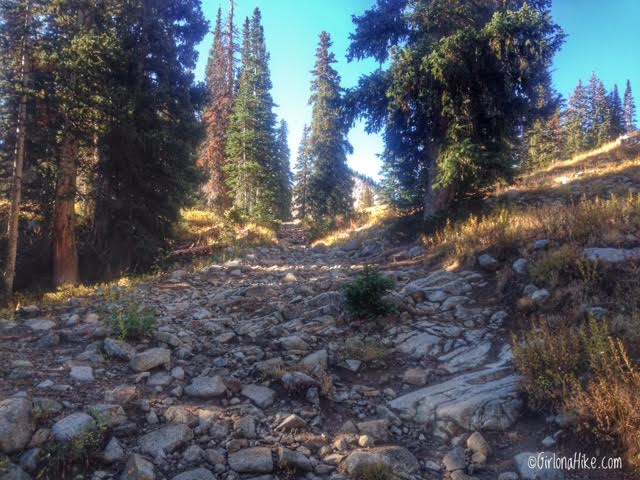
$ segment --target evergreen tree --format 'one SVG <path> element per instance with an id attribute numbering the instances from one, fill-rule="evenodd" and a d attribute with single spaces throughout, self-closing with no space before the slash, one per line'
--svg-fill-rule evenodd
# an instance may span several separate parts
<path id="1" fill-rule="evenodd" d="M 279 128 L 277 132 L 276 142 L 278 165 L 277 213 L 280 220 L 291 220 L 291 210 L 292 196 L 291 185 L 292 181 L 290 167 L 290 150 L 288 144 L 288 129 L 286 121 L 281 120 Z"/>
<path id="2" fill-rule="evenodd" d="M 548 119 L 536 119 L 532 127 L 527 133 L 526 137 L 527 145 L 527 152 L 526 167 L 537 167 L 544 166 L 563 159 L 566 151 L 565 142 L 565 137 L 562 122 L 562 112 L 558 108 Z"/>
<path id="3" fill-rule="evenodd" d="M 360 194 L 358 201 L 358 206 L 359 210 L 364 210 L 373 207 L 375 202 L 374 203 L 375 195 L 373 189 L 368 182 L 363 182 L 362 188 Z"/>
<path id="4" fill-rule="evenodd" d="M 445 210 L 455 198 L 475 192 L 497 179 L 510 177 L 513 164 L 512 146 L 535 118 L 540 85 L 550 83 L 549 69 L 554 55 L 563 41 L 563 34 L 550 16 L 550 2 L 546 0 L 531 2 L 519 1 L 497 2 L 486 0 L 471 2 L 460 0 L 378 0 L 375 6 L 354 20 L 356 27 L 349 53 L 350 59 L 372 57 L 382 63 L 389 60 L 389 68 L 360 79 L 359 87 L 351 93 L 349 103 L 352 115 L 364 115 L 372 131 L 384 126 L 385 150 L 383 156 L 385 181 L 390 197 L 399 203 L 422 204 L 426 218 Z"/>
<path id="5" fill-rule="evenodd" d="M 225 153 L 228 128 L 233 105 L 235 66 L 234 17 L 234 4 L 232 0 L 226 27 L 223 27 L 221 8 L 218 9 L 213 41 L 206 70 L 207 96 L 207 102 L 203 116 L 206 131 L 205 138 L 200 148 L 199 164 L 204 171 L 207 178 L 202 190 L 208 204 L 216 210 L 222 211 L 229 206 L 229 201 L 225 176 Z"/>
<path id="6" fill-rule="evenodd" d="M 309 201 L 309 180 L 313 166 L 311 157 L 309 153 L 309 144 L 310 128 L 304 124 L 302 138 L 298 150 L 295 169 L 293 196 L 293 202 L 296 213 L 296 218 L 303 219 L 308 215 Z"/>
<path id="7" fill-rule="evenodd" d="M 610 105 L 606 90 L 601 80 L 597 77 L 595 73 L 592 73 L 588 86 L 589 102 L 589 116 L 586 129 L 587 140 L 590 147 L 598 147 L 609 141 L 612 129 Z"/>
<path id="8" fill-rule="evenodd" d="M 636 131 L 635 120 L 636 108 L 634 99 L 632 94 L 631 85 L 629 80 L 627 80 L 624 96 L 623 111 L 624 122 L 627 134 Z"/>
<path id="9" fill-rule="evenodd" d="M 334 54 L 330 50 L 332 44 L 329 34 L 323 31 L 320 35 L 319 45 L 316 52 L 316 59 L 311 90 L 312 119 L 308 150 L 313 162 L 313 167 L 309 181 L 309 211 L 315 219 L 337 214 L 346 215 L 352 211 L 352 194 L 353 182 L 346 161 L 346 154 L 350 147 L 346 139 L 346 125 L 343 117 L 340 80 L 338 73 L 332 66 L 336 62 Z"/>
<path id="10" fill-rule="evenodd" d="M 625 128 L 622 102 L 619 94 L 618 85 L 614 83 L 614 87 L 609 99 L 611 116 L 611 123 L 610 138 L 615 139 L 625 133 Z"/>
<path id="11" fill-rule="evenodd" d="M 277 216 L 276 212 L 278 180 L 278 160 L 275 139 L 275 116 L 273 112 L 274 104 L 270 93 L 271 83 L 266 49 L 260 11 L 256 7 L 251 21 L 246 19 L 243 32 L 242 62 L 239 79 L 238 90 L 230 123 L 227 144 L 227 163 L 226 170 L 228 187 L 233 199 L 231 215 L 239 220 L 249 220 L 264 223 L 272 222 Z"/>
<path id="12" fill-rule="evenodd" d="M 566 116 L 566 147 L 568 156 L 573 156 L 582 152 L 590 147 L 587 135 L 589 120 L 589 99 L 585 87 L 580 79 L 578 84 L 569 100 L 569 104 Z"/>

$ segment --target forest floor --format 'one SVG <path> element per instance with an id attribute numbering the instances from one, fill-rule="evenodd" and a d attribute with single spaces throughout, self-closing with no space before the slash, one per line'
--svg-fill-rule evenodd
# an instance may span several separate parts
<path id="1" fill-rule="evenodd" d="M 179 269 L 128 288 L 97 289 L 91 296 L 70 298 L 58 305 L 24 305 L 16 318 L 0 322 L 0 453 L 0 479 L 65 479 L 70 478 L 138 480 L 285 479 L 441 479 L 637 479 L 629 469 L 582 471 L 529 468 L 527 462 L 539 453 L 573 456 L 576 450 L 591 456 L 597 450 L 575 445 L 569 415 L 541 415 L 528 412 L 512 362 L 512 332 L 517 331 L 526 316 L 558 313 L 563 286 L 527 272 L 516 259 L 535 266 L 567 240 L 528 217 L 528 228 L 518 237 L 489 216 L 451 227 L 436 238 L 396 241 L 376 229 L 311 246 L 307 233 L 298 223 L 283 224 L 275 245 L 251 248 L 238 257 L 192 269 Z M 640 191 L 640 158 L 617 149 L 581 162 L 557 165 L 496 196 L 490 203 L 508 199 L 516 216 L 535 204 L 572 206 L 596 190 L 606 198 Z M 367 265 L 373 265 L 396 283 L 389 298 L 399 313 L 378 322 L 351 320 L 344 310 L 343 287 Z M 640 245 L 640 230 L 631 234 L 621 222 L 615 236 L 613 224 L 605 237 L 571 238 L 576 247 L 609 247 L 619 251 Z M 468 239 L 473 232 L 486 234 L 487 238 Z M 121 328 L 138 324 L 139 332 Z"/>

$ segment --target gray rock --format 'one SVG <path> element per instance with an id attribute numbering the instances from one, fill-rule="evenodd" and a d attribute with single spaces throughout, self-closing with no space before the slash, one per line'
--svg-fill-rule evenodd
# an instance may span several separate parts
<path id="1" fill-rule="evenodd" d="M 515 472 L 507 471 L 509 472 L 505 472 L 501 473 L 498 477 L 498 480 L 519 480 L 519 475 Z"/>
<path id="2" fill-rule="evenodd" d="M 390 421 L 387 419 L 381 419 L 379 420 L 372 420 L 358 423 L 357 427 L 360 432 L 365 434 L 371 437 L 377 441 L 385 441 L 389 438 L 389 433 Z"/>
<path id="3" fill-rule="evenodd" d="M 309 346 L 303 339 L 296 335 L 280 338 L 279 343 L 281 347 L 287 350 L 308 350 Z"/>
<path id="4" fill-rule="evenodd" d="M 33 318 L 25 320 L 24 325 L 32 330 L 37 331 L 46 331 L 51 329 L 55 327 L 55 322 L 42 318 Z"/>
<path id="5" fill-rule="evenodd" d="M 147 371 L 162 365 L 167 365 L 170 363 L 171 355 L 170 350 L 163 348 L 151 348 L 135 355 L 130 361 L 130 365 L 133 370 L 139 372 Z"/>
<path id="6" fill-rule="evenodd" d="M 256 438 L 256 420 L 254 416 L 248 415 L 238 419 L 234 423 L 234 431 L 236 435 L 241 438 L 250 438 L 248 439 Z"/>
<path id="7" fill-rule="evenodd" d="M 116 437 L 112 437 L 105 448 L 103 455 L 103 459 L 108 463 L 114 463 L 119 462 L 125 458 L 125 452 L 120 443 Z"/>
<path id="8" fill-rule="evenodd" d="M 310 387 L 316 386 L 319 384 L 315 379 L 304 373 L 296 371 L 291 372 L 287 372 L 281 377 L 281 381 L 286 388 L 291 391 L 301 391 L 305 390 Z"/>
<path id="9" fill-rule="evenodd" d="M 326 349 L 323 349 L 312 353 L 304 357 L 301 362 L 304 366 L 314 371 L 319 369 L 326 370 L 328 365 L 328 354 Z"/>
<path id="10" fill-rule="evenodd" d="M 164 413 L 164 417 L 168 423 L 180 423 L 189 425 L 194 426 L 198 424 L 198 416 L 186 407 L 182 406 L 170 406 Z"/>
<path id="11" fill-rule="evenodd" d="M 418 461 L 413 454 L 403 447 L 397 446 L 387 446 L 364 450 L 354 450 L 342 461 L 341 466 L 347 474 L 352 474 L 363 466 L 368 465 L 383 464 L 391 466 L 395 471 L 407 474 L 411 474 L 419 471 L 420 467 Z"/>
<path id="12" fill-rule="evenodd" d="M 542 445 L 546 448 L 549 448 L 553 446 L 557 443 L 555 439 L 554 438 L 550 436 L 546 436 L 542 441 Z"/>
<path id="13" fill-rule="evenodd" d="M 255 447 L 241 450 L 230 454 L 228 459 L 229 467 L 234 471 L 238 473 L 268 473 L 272 472 L 274 467 L 271 450 L 265 447 Z"/>
<path id="14" fill-rule="evenodd" d="M 204 468 L 199 468 L 187 471 L 174 476 L 172 480 L 215 480 L 216 476 L 209 470 Z"/>
<path id="15" fill-rule="evenodd" d="M 61 441 L 67 441 L 77 437 L 95 428 L 96 424 L 95 420 L 89 415 L 83 412 L 77 412 L 63 418 L 55 423 L 52 428 L 52 433 L 56 440 Z"/>
<path id="16" fill-rule="evenodd" d="M 90 382 L 94 380 L 93 369 L 89 366 L 72 366 L 70 372 L 71 378 L 79 382 Z"/>
<path id="17" fill-rule="evenodd" d="M 132 454 L 128 459 L 121 477 L 121 480 L 155 480 L 156 476 L 155 476 L 153 464 L 141 455 L 136 454 Z"/>
<path id="18" fill-rule="evenodd" d="M 34 472 L 36 469 L 40 460 L 41 448 L 30 448 L 23 453 L 20 457 L 20 466 L 28 472 Z"/>
<path id="19" fill-rule="evenodd" d="M 299 429 L 304 429 L 308 428 L 307 422 L 296 414 L 291 414 L 281 421 L 276 428 L 278 430 L 287 431 Z"/>
<path id="20" fill-rule="evenodd" d="M 154 431 L 148 433 L 141 437 L 138 442 L 141 451 L 154 457 L 172 452 L 177 448 L 185 444 L 193 438 L 193 432 L 187 425 L 181 424 L 171 424 Z"/>
<path id="21" fill-rule="evenodd" d="M 475 453 L 479 453 L 483 455 L 486 459 L 491 455 L 492 451 L 490 446 L 486 440 L 481 433 L 476 431 L 469 436 L 466 443 L 468 448 Z"/>
<path id="22" fill-rule="evenodd" d="M 584 256 L 592 261 L 600 261 L 606 263 L 620 263 L 632 260 L 640 259 L 640 247 L 628 249 L 610 248 L 586 248 L 584 251 Z"/>
<path id="23" fill-rule="evenodd" d="M 221 396 L 225 394 L 227 390 L 225 384 L 220 376 L 209 377 L 205 376 L 202 376 L 193 378 L 191 384 L 185 388 L 185 392 L 188 396 L 200 398 L 212 398 Z"/>
<path id="24" fill-rule="evenodd" d="M 530 295 L 531 300 L 538 304 L 542 304 L 548 300 L 550 296 L 550 292 L 546 289 L 539 289 L 534 292 Z"/>
<path id="25" fill-rule="evenodd" d="M 291 469 L 305 471 L 313 471 L 313 466 L 309 458 L 305 455 L 299 452 L 288 449 L 283 447 L 279 447 L 278 452 L 278 464 L 280 468 Z"/>
<path id="26" fill-rule="evenodd" d="M 553 468 L 553 466 L 546 464 L 553 458 L 554 454 L 550 452 L 524 452 L 514 456 L 514 461 L 516 468 L 521 480 L 564 480 L 564 474 L 562 470 Z"/>
<path id="27" fill-rule="evenodd" d="M 8 463 L 5 467 L 4 471 L 0 471 L 0 480 L 32 480 L 30 475 L 24 471 L 21 467 L 12 463 Z"/>
<path id="28" fill-rule="evenodd" d="M 442 383 L 434 384 L 396 398 L 389 403 L 391 408 L 398 411 L 403 418 L 430 425 L 445 424 L 451 420 L 462 428 L 468 430 L 494 429 L 505 430 L 513 424 L 519 415 L 522 405 L 519 399 L 519 377 L 514 374 L 510 366 L 510 350 L 504 349 L 498 361 L 477 371 L 459 375 Z"/>
<path id="29" fill-rule="evenodd" d="M 106 338 L 103 343 L 103 347 L 106 354 L 111 357 L 122 360 L 129 361 L 135 356 L 136 352 L 132 346 L 125 342 L 111 338 Z"/>
<path id="30" fill-rule="evenodd" d="M 186 462 L 190 463 L 194 463 L 200 460 L 204 456 L 204 452 L 202 448 L 197 445 L 192 445 L 187 447 L 183 453 L 182 457 Z"/>
<path id="31" fill-rule="evenodd" d="M 27 398 L 19 397 L 12 397 L 0 401 L 0 451 L 6 453 L 12 453 L 23 449 L 29 441 L 35 429 L 35 425 L 32 416 L 32 407 L 31 403 Z"/>
<path id="32" fill-rule="evenodd" d="M 460 447 L 456 447 L 445 454 L 443 458 L 442 462 L 446 470 L 450 473 L 459 470 L 464 470 L 467 464 L 465 456 L 465 451 Z"/>
<path id="33" fill-rule="evenodd" d="M 523 258 L 519 258 L 513 262 L 512 267 L 515 272 L 522 275 L 526 274 L 528 269 L 528 264 L 527 260 Z"/>
<path id="34" fill-rule="evenodd" d="M 550 240 L 546 239 L 539 239 L 534 242 L 533 249 L 536 250 L 545 250 L 549 248 L 550 244 Z"/>
<path id="35" fill-rule="evenodd" d="M 408 254 L 409 258 L 415 258 L 420 256 L 424 254 L 426 250 L 425 249 L 424 247 L 420 245 L 416 245 L 408 250 L 407 254 Z"/>
<path id="36" fill-rule="evenodd" d="M 270 388 L 258 385 L 244 385 L 241 391 L 242 395 L 248 398 L 260 408 L 267 408 L 273 404 L 276 396 L 276 392 Z"/>
<path id="37" fill-rule="evenodd" d="M 492 256 L 488 254 L 483 254 L 477 257 L 478 265 L 482 268 L 488 270 L 496 270 L 499 265 L 498 261 Z"/>

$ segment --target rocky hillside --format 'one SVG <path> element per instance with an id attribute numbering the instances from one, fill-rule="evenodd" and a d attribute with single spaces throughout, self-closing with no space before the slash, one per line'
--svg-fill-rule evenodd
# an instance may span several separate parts
<path id="1" fill-rule="evenodd" d="M 380 237 L 332 247 L 307 245 L 304 233 L 294 224 L 284 224 L 277 247 L 258 247 L 243 256 L 194 271 L 179 270 L 129 289 L 106 289 L 53 306 L 24 305 L 15 319 L 0 322 L 0 479 L 182 480 L 291 479 L 500 479 L 623 478 L 627 473 L 532 470 L 528 463 L 530 455 L 573 452 L 565 440 L 573 419 L 566 415 L 541 416 L 529 414 L 512 361 L 511 334 L 515 319 L 532 312 L 544 313 L 558 301 L 555 286 L 532 275 L 528 267 L 559 242 L 545 231 L 529 232 L 517 250 L 500 250 L 485 242 L 465 242 L 462 227 L 427 243 L 395 245 Z M 398 312 L 378 323 L 353 320 L 345 313 L 343 287 L 370 263 L 396 283 L 388 298 Z M 583 254 L 605 262 L 632 261 L 639 253 L 629 236 L 621 243 L 604 244 Z M 562 167 L 570 189 L 585 182 L 597 164 Z M 640 184 L 628 170 L 606 180 L 608 186 L 635 189 Z M 531 178 L 516 193 L 500 192 L 514 200 L 535 194 Z M 536 188 L 555 188 L 548 173 Z M 576 198 L 575 191 L 566 191 L 552 200 Z M 508 296 L 501 276 L 509 271 Z M 457 253 L 457 268 L 450 262 Z"/>

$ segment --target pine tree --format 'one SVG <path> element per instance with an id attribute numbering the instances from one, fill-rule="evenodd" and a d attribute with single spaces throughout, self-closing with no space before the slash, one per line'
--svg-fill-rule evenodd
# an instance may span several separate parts
<path id="1" fill-rule="evenodd" d="M 374 206 L 374 202 L 375 196 L 373 189 L 368 182 L 363 182 L 363 184 L 358 201 L 358 209 L 362 211 Z"/>
<path id="2" fill-rule="evenodd" d="M 245 20 L 243 35 L 242 60 L 236 98 L 227 139 L 227 162 L 226 171 L 228 188 L 233 199 L 231 216 L 240 220 L 248 220 L 264 223 L 270 223 L 276 219 L 278 167 L 277 151 L 275 141 L 275 116 L 273 112 L 274 104 L 270 93 L 271 83 L 266 49 L 260 11 L 256 7 L 251 21 Z"/>
<path id="3" fill-rule="evenodd" d="M 355 31 L 351 36 L 350 59 L 373 58 L 389 66 L 361 79 L 358 86 L 349 96 L 350 113 L 365 116 L 370 130 L 384 128 L 385 150 L 383 154 L 383 170 L 387 192 L 393 201 L 414 206 L 422 205 L 425 218 L 442 213 L 456 199 L 475 193 L 498 179 L 508 180 L 513 174 L 513 146 L 518 144 L 521 134 L 535 119 L 540 84 L 549 84 L 553 56 L 563 43 L 564 34 L 551 18 L 550 1 L 543 0 L 534 2 L 481 0 L 477 1 L 384 0 L 354 19 Z"/>
<path id="4" fill-rule="evenodd" d="M 298 150 L 295 169 L 293 196 L 293 203 L 297 218 L 303 219 L 308 215 L 309 201 L 309 180 L 313 166 L 311 157 L 309 153 L 309 144 L 310 128 L 304 124 L 302 138 Z"/>
<path id="5" fill-rule="evenodd" d="M 586 134 L 588 143 L 591 148 L 600 146 L 609 141 L 612 129 L 610 105 L 606 90 L 602 81 L 598 78 L 594 72 L 591 76 L 588 87 L 589 102 L 588 113 L 589 114 L 586 130 Z"/>
<path id="6" fill-rule="evenodd" d="M 230 6 L 230 10 L 225 30 L 223 26 L 221 8 L 217 13 L 213 42 L 206 70 L 206 77 L 208 98 L 203 117 L 206 130 L 205 138 L 200 148 L 199 164 L 204 171 L 207 179 L 202 188 L 203 193 L 209 206 L 221 212 L 229 206 L 229 201 L 225 176 L 226 143 L 230 117 L 233 105 L 235 67 L 234 16 L 234 4 L 232 0 Z"/>
<path id="7" fill-rule="evenodd" d="M 622 102 L 619 94 L 618 85 L 614 83 L 614 87 L 609 99 L 611 116 L 611 125 L 610 138 L 615 139 L 625 133 L 625 128 Z"/>
<path id="8" fill-rule="evenodd" d="M 526 134 L 527 148 L 527 153 L 526 166 L 530 168 L 544 166 L 563 159 L 566 153 L 565 140 L 565 136 L 562 124 L 562 112 L 558 108 L 548 119 L 536 119 L 532 127 Z"/>
<path id="9" fill-rule="evenodd" d="M 290 150 L 288 144 L 288 127 L 286 121 L 281 120 L 279 128 L 276 137 L 276 142 L 278 165 L 277 173 L 278 175 L 277 201 L 277 209 L 278 219 L 287 221 L 291 219 L 291 208 L 292 198 L 291 185 L 292 181 L 290 169 Z"/>
<path id="10" fill-rule="evenodd" d="M 634 99 L 632 94 L 631 85 L 629 80 L 627 80 L 624 96 L 623 111 L 624 122 L 626 130 L 626 133 L 630 133 L 636 130 L 635 124 L 635 120 L 636 108 Z"/>
<path id="11" fill-rule="evenodd" d="M 585 87 L 580 79 L 578 84 L 569 100 L 569 104 L 566 116 L 566 140 L 567 156 L 573 156 L 582 152 L 590 147 L 587 135 L 589 120 L 589 99 Z"/>
<path id="12" fill-rule="evenodd" d="M 316 63 L 312 73 L 314 77 L 311 89 L 312 121 L 309 142 L 309 154 L 313 161 L 313 168 L 309 181 L 309 211 L 315 219 L 332 215 L 346 215 L 352 211 L 352 194 L 353 182 L 346 161 L 346 154 L 350 147 L 346 139 L 346 127 L 342 110 L 340 78 L 337 72 L 332 66 L 336 62 L 334 54 L 330 50 L 332 44 L 329 34 L 323 31 L 320 35 L 319 45 L 316 52 Z"/>

